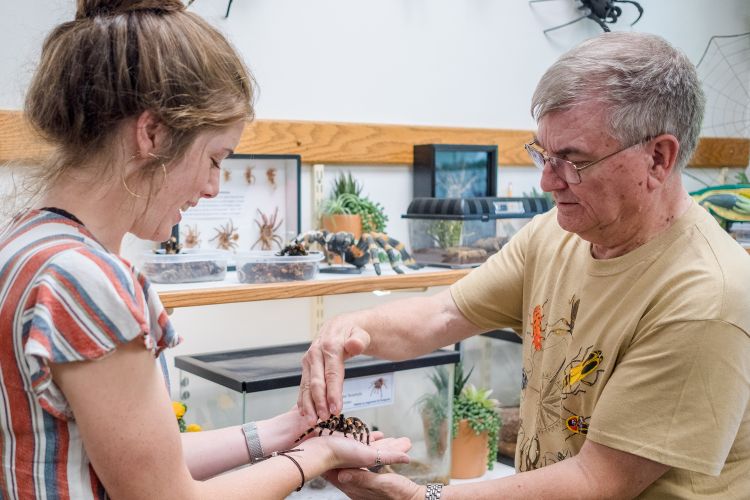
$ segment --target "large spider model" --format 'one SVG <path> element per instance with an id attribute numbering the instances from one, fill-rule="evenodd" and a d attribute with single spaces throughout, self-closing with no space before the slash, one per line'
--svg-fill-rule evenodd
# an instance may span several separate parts
<path id="1" fill-rule="evenodd" d="M 370 435 L 370 431 L 367 425 L 360 419 L 356 417 L 345 417 L 344 414 L 340 414 L 332 416 L 327 420 L 319 422 L 315 426 L 310 428 L 298 438 L 294 442 L 298 442 L 317 429 L 320 429 L 319 436 L 321 436 L 325 430 L 329 430 L 329 436 L 335 432 L 342 432 L 345 438 L 349 433 L 354 438 L 362 442 L 366 435 L 366 442 L 369 446 Z"/>
<path id="2" fill-rule="evenodd" d="M 622 9 L 615 3 L 625 3 L 633 5 L 639 12 L 638 16 L 631 24 L 631 26 L 637 23 L 643 15 L 643 9 L 639 3 L 633 0 L 576 0 L 581 3 L 577 7 L 583 14 L 579 17 L 560 25 L 545 29 L 544 33 L 558 29 L 572 24 L 587 18 L 595 22 L 606 32 L 610 31 L 608 24 L 615 23 L 622 14 Z M 529 3 L 536 3 L 551 0 L 529 0 Z"/>
<path id="3" fill-rule="evenodd" d="M 342 255 L 344 261 L 359 268 L 363 267 L 371 261 L 377 275 L 381 275 L 381 262 L 388 260 L 392 268 L 396 273 L 403 274 L 402 264 L 412 269 L 419 269 L 420 267 L 406 250 L 404 244 L 384 233 L 363 233 L 357 241 L 352 233 L 344 232 L 331 233 L 325 230 L 313 230 L 299 235 L 295 238 L 294 243 L 301 243 L 306 246 L 312 243 L 318 243 L 322 246 L 328 265 L 332 263 L 333 254 Z"/>

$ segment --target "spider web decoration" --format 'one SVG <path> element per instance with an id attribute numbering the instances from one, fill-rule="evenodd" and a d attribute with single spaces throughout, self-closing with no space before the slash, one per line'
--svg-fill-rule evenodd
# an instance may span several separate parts
<path id="1" fill-rule="evenodd" d="M 718 137 L 737 137 L 746 138 L 750 137 L 750 32 L 735 35 L 715 36 L 710 39 L 697 67 L 699 77 L 702 82 L 706 98 L 706 108 L 703 125 L 703 134 Z"/>

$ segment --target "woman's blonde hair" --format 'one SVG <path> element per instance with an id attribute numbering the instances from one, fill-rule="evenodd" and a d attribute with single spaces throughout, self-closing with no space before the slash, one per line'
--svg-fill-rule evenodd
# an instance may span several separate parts
<path id="1" fill-rule="evenodd" d="M 151 111 L 169 131 L 169 142 L 145 170 L 148 175 L 161 170 L 162 163 L 180 159 L 198 134 L 205 130 L 223 127 L 253 117 L 254 80 L 236 52 L 223 35 L 197 15 L 186 11 L 181 0 L 78 0 L 75 20 L 58 25 L 45 40 L 39 65 L 26 96 L 25 113 L 29 122 L 41 135 L 55 146 L 55 152 L 38 179 L 44 184 L 48 184 L 67 172 L 86 164 L 107 170 L 109 156 L 117 145 L 118 133 L 123 120 L 137 117 L 144 111 Z"/>

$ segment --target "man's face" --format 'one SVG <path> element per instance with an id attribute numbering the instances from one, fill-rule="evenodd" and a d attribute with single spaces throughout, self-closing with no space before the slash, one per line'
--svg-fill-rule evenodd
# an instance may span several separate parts
<path id="1" fill-rule="evenodd" d="M 546 192 L 550 192 L 556 201 L 558 222 L 563 229 L 572 232 L 597 245 L 616 246 L 634 237 L 645 219 L 656 215 L 645 210 L 648 194 L 648 168 L 652 162 L 641 146 L 634 146 L 616 154 L 580 172 L 581 184 L 569 184 L 557 175 L 548 163 L 543 170 L 541 188 Z M 567 110 L 547 114 L 539 122 L 537 142 L 549 156 L 556 156 L 580 165 L 599 159 L 625 147 L 607 133 L 604 108 L 599 103 L 584 103 Z"/>

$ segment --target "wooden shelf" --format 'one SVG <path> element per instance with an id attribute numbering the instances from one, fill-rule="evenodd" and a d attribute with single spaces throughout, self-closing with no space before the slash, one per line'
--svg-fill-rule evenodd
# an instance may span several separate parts
<path id="1" fill-rule="evenodd" d="M 409 271 L 405 274 L 396 274 L 389 270 L 379 276 L 369 273 L 354 277 L 349 276 L 321 274 L 317 280 L 264 284 L 237 284 L 235 273 L 228 273 L 228 277 L 222 282 L 196 286 L 186 285 L 154 285 L 165 307 L 172 308 L 268 300 L 311 297 L 375 291 L 378 290 L 387 291 L 450 285 L 470 272 L 470 269 L 453 270 L 434 268 L 425 268 L 418 271 Z"/>
<path id="2" fill-rule="evenodd" d="M 533 131 L 527 130 L 346 123 L 267 120 L 256 120 L 247 124 L 236 151 L 240 153 L 269 154 L 300 154 L 304 163 L 359 165 L 411 165 L 413 161 L 413 144 L 496 144 L 498 148 L 498 164 L 502 166 L 532 166 L 531 162 L 522 145 L 532 139 Z M 24 119 L 21 111 L 0 110 L 0 163 L 40 164 L 50 154 L 51 147 L 35 135 Z M 746 167 L 750 156 L 750 140 L 742 138 L 718 138 L 702 137 L 690 163 L 690 167 Z"/>

